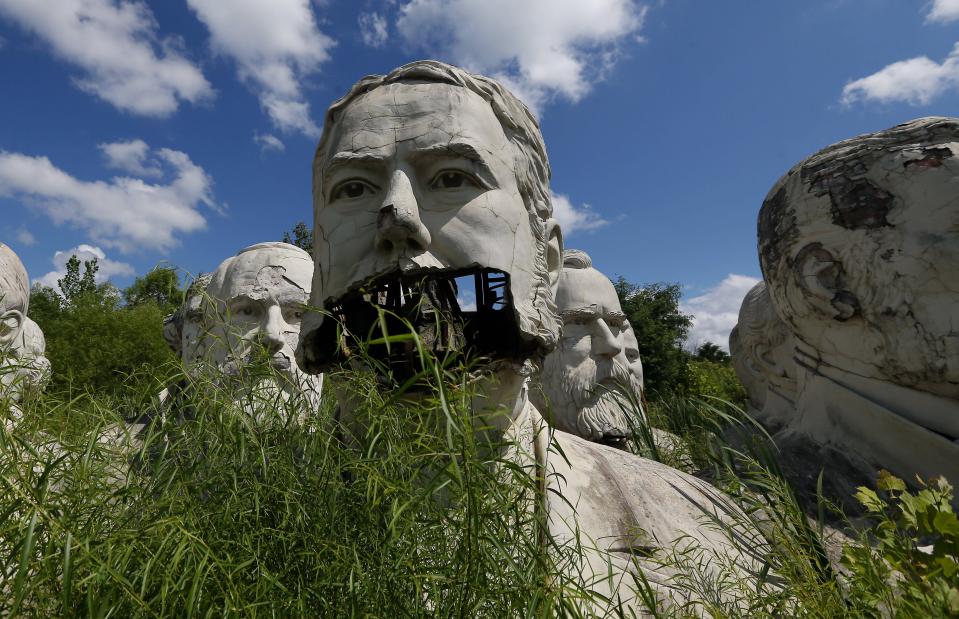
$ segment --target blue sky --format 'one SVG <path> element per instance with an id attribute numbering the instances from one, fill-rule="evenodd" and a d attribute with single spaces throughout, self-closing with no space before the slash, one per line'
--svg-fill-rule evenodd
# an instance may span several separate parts
<path id="1" fill-rule="evenodd" d="M 100 256 L 105 274 L 121 287 L 163 260 L 193 273 L 209 270 L 247 244 L 278 239 L 299 220 L 311 220 L 310 163 L 324 109 L 362 75 L 383 72 L 416 58 L 433 57 L 501 77 L 538 111 L 552 164 L 556 208 L 566 224 L 568 246 L 587 250 L 601 271 L 637 282 L 672 281 L 684 285 L 686 309 L 699 317 L 693 338 L 724 342 L 743 294 L 759 276 L 755 237 L 756 214 L 768 189 L 792 164 L 831 142 L 921 116 L 955 114 L 959 90 L 959 0 L 855 0 L 751 2 L 600 0 L 174 0 L 152 2 L 109 0 L 0 0 L 0 238 L 19 253 L 34 280 L 52 282 L 71 252 Z"/>

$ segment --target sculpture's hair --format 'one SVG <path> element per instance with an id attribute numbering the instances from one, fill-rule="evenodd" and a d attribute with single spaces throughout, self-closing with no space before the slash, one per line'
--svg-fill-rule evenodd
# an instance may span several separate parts
<path id="1" fill-rule="evenodd" d="M 514 164 L 513 168 L 518 188 L 528 212 L 530 225 L 537 243 L 536 268 L 540 276 L 532 292 L 532 299 L 545 303 L 547 311 L 537 311 L 544 323 L 536 329 L 548 349 L 556 343 L 560 325 L 550 291 L 549 272 L 547 261 L 547 232 L 546 223 L 552 216 L 549 182 L 551 173 L 545 146 L 538 122 L 526 105 L 495 80 L 485 76 L 472 74 L 458 67 L 434 60 L 422 60 L 409 63 L 397 68 L 385 75 L 369 75 L 357 82 L 346 95 L 332 104 L 325 114 L 324 127 L 313 162 L 313 195 L 314 205 L 323 201 L 323 171 L 331 138 L 339 115 L 353 102 L 365 94 L 384 85 L 407 82 L 447 84 L 464 88 L 482 97 L 490 106 L 512 147 Z M 528 331 L 532 325 L 524 325 Z"/>
<path id="2" fill-rule="evenodd" d="M 26 315 L 29 303 L 29 279 L 25 268 L 16 253 L 7 245 L 0 243 L 0 312 L 15 310 Z"/>
<path id="3" fill-rule="evenodd" d="M 805 294 L 799 289 L 795 269 L 804 254 L 825 247 L 839 260 L 839 275 L 856 294 L 863 308 L 899 304 L 889 296 L 901 293 L 875 280 L 875 254 L 881 249 L 874 238 L 897 233 L 886 217 L 887 213 L 901 204 L 899 198 L 867 178 L 867 173 L 881 159 L 903 151 L 917 151 L 916 158 L 930 160 L 952 157 L 951 150 L 936 149 L 936 145 L 959 141 L 959 118 L 928 117 L 914 120 L 882 131 L 862 135 L 833 144 L 800 162 L 775 183 L 763 203 L 758 220 L 758 247 L 761 268 L 774 304 L 782 316 L 802 338 L 803 330 L 800 318 L 809 312 Z"/>
<path id="4" fill-rule="evenodd" d="M 236 256 L 255 251 L 266 249 L 280 249 L 300 254 L 311 261 L 313 260 L 309 253 L 301 247 L 284 242 L 262 242 L 244 248 L 237 252 Z"/>
<path id="5" fill-rule="evenodd" d="M 584 251 L 576 249 L 566 249 L 563 253 L 563 267 L 573 269 L 587 269 L 592 267 L 592 262 L 590 256 Z"/>

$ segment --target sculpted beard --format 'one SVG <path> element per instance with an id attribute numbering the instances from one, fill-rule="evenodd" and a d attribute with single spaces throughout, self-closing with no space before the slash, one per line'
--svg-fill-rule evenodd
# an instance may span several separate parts
<path id="1" fill-rule="evenodd" d="M 545 362 L 544 374 L 562 377 L 561 382 L 564 393 L 561 401 L 551 401 L 553 412 L 570 428 L 577 428 L 581 435 L 591 440 L 604 439 L 624 439 L 629 433 L 630 428 L 641 420 L 631 420 L 626 396 L 621 393 L 622 386 L 628 386 L 636 401 L 640 401 L 642 386 L 634 375 L 626 368 L 610 361 L 600 365 L 590 358 L 577 367 L 569 367 L 562 361 L 562 355 L 548 355 Z"/>

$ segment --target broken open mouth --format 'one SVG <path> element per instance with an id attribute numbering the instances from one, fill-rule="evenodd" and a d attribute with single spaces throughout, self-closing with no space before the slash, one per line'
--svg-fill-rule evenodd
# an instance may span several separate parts
<path id="1" fill-rule="evenodd" d="M 395 271 L 373 279 L 326 303 L 324 318 L 320 327 L 304 338 L 306 368 L 312 372 L 326 371 L 345 362 L 364 356 L 381 364 L 398 382 L 411 377 L 423 370 L 421 353 L 443 359 L 455 354 L 471 361 L 523 361 L 535 351 L 537 344 L 522 337 L 510 291 L 508 274 L 495 270 L 475 267 L 461 270 L 422 270 L 415 273 Z"/>

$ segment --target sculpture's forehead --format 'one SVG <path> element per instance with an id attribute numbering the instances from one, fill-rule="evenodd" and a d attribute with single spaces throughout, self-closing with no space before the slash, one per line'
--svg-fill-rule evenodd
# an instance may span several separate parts
<path id="1" fill-rule="evenodd" d="M 210 290 L 211 296 L 225 300 L 241 294 L 248 295 L 252 293 L 275 293 L 290 288 L 287 292 L 308 294 L 311 287 L 313 268 L 312 262 L 304 256 L 299 256 L 283 250 L 266 249 L 241 254 L 233 258 L 220 277 L 214 278 L 221 282 L 218 290 Z"/>
<path id="2" fill-rule="evenodd" d="M 594 268 L 580 269 L 567 269 L 563 270 L 562 277 L 556 300 L 557 310 L 561 313 L 594 305 L 598 306 L 603 315 L 613 312 L 622 313 L 621 305 L 613 285 L 607 277 Z"/>
<path id="3" fill-rule="evenodd" d="M 394 83 L 379 87 L 361 96 L 347 106 L 337 120 L 328 153 L 333 154 L 340 152 L 386 151 L 390 154 L 398 144 L 408 143 L 415 147 L 426 147 L 450 142 L 454 136 L 495 153 L 508 147 L 508 141 L 489 104 L 482 97 L 463 87 L 434 83 Z"/>

